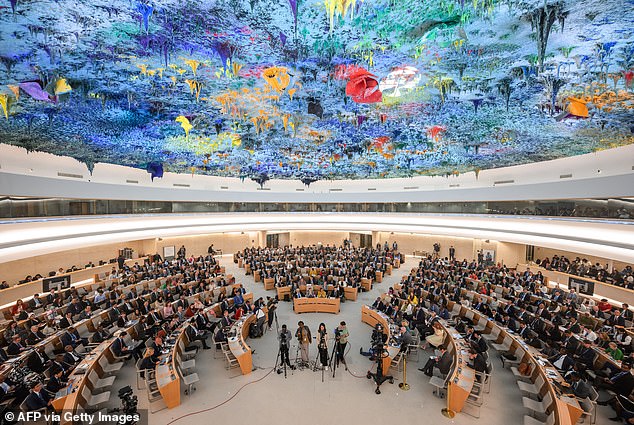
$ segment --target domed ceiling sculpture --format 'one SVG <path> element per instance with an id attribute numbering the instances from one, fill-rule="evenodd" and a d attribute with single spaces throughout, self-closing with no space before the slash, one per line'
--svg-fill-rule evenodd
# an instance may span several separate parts
<path id="1" fill-rule="evenodd" d="M 249 178 L 262 183 L 271 178 L 300 179 L 307 184 L 320 179 L 382 178 L 457 174 L 581 154 L 634 143 L 634 0 L 471 0 L 217 0 L 1 0 L 0 15 L 0 142 L 78 159 L 91 169 L 100 162 L 143 168 L 160 177 L 163 171 Z"/>

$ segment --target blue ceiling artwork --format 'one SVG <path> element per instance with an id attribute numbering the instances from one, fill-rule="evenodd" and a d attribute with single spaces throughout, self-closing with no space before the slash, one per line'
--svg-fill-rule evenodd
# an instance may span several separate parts
<path id="1" fill-rule="evenodd" d="M 164 171 L 252 179 L 261 183 L 273 178 L 302 180 L 305 184 L 324 179 L 388 178 L 427 175 L 445 176 L 577 155 L 634 143 L 634 0 L 214 0 L 0 0 L 0 142 L 80 160 L 92 171 L 95 163 L 108 163 L 146 169 L 158 178 Z"/>

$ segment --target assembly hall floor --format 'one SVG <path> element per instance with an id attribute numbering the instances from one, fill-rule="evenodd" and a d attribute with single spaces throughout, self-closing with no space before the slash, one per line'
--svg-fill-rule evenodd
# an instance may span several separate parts
<path id="1" fill-rule="evenodd" d="M 278 349 L 275 326 L 261 338 L 247 340 L 254 352 L 253 359 L 254 370 L 251 374 L 242 376 L 239 369 L 226 370 L 224 358 L 214 358 L 214 350 L 200 350 L 195 359 L 195 371 L 200 379 L 192 395 L 181 395 L 181 405 L 173 409 L 165 409 L 149 415 L 150 425 L 208 425 L 212 423 L 242 423 L 319 425 L 395 423 L 400 425 L 443 424 L 470 424 L 503 425 L 523 423 L 524 409 L 522 405 L 522 396 L 511 371 L 502 369 L 498 354 L 492 350 L 491 355 L 494 368 L 490 393 L 485 395 L 479 419 L 460 412 L 451 420 L 441 413 L 447 402 L 431 394 L 434 388 L 429 382 L 429 378 L 417 369 L 425 364 L 432 351 L 420 351 L 418 362 L 410 361 L 407 365 L 407 382 L 410 386 L 410 391 L 402 391 L 398 385 L 403 379 L 402 372 L 396 373 L 392 367 L 395 384 L 383 383 L 380 395 L 375 394 L 373 382 L 365 377 L 372 364 L 369 359 L 359 354 L 359 347 L 368 348 L 371 332 L 370 326 L 361 322 L 361 305 L 370 303 L 412 268 L 416 259 L 408 257 L 407 262 L 388 276 L 369 293 L 361 293 L 356 302 L 342 302 L 340 314 L 313 313 L 297 314 L 293 312 L 291 303 L 280 301 L 277 313 L 278 325 L 286 324 L 294 335 L 298 320 L 303 320 L 312 330 L 316 330 L 320 322 L 324 322 L 330 333 L 341 320 L 345 320 L 350 333 L 349 348 L 346 355 L 349 371 L 338 368 L 334 377 L 331 371 L 324 373 L 310 370 L 288 370 L 286 377 L 273 371 Z M 139 399 L 139 409 L 148 409 L 148 404 L 145 389 L 137 390 L 133 363 L 129 362 L 118 374 L 108 407 L 118 407 L 119 401 L 116 396 L 118 389 L 126 385 L 132 386 Z M 265 291 L 261 283 L 256 283 L 232 262 L 230 255 L 225 255 L 221 262 L 226 268 L 226 273 L 234 275 L 255 298 L 275 295 L 273 291 Z M 609 407 L 599 406 L 597 424 L 606 424 L 613 413 Z M 311 346 L 311 361 L 318 354 L 314 342 Z M 290 351 L 292 363 L 295 357 L 297 346 L 295 342 Z M 162 407 L 154 402 L 153 409 Z"/>

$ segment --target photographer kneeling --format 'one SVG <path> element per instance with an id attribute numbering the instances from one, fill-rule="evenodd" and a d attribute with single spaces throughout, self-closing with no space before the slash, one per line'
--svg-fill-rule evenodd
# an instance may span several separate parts
<path id="1" fill-rule="evenodd" d="M 362 346 L 360 349 L 360 354 L 364 356 L 369 357 L 373 360 L 375 360 L 375 355 L 379 350 L 382 353 L 385 344 L 387 340 L 387 335 L 383 332 L 383 328 L 380 323 L 377 323 L 372 333 L 371 340 L 371 346 L 368 352 L 364 352 Z"/>

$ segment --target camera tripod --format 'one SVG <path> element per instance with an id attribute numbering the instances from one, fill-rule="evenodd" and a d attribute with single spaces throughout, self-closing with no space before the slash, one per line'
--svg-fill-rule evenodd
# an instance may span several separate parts
<path id="1" fill-rule="evenodd" d="M 317 367 L 321 364 L 321 369 L 322 381 L 323 383 L 324 381 L 324 376 L 325 370 L 328 365 L 324 365 L 322 364 L 320 359 L 321 355 L 321 351 L 319 348 L 319 344 L 318 346 L 317 353 L 313 369 L 313 371 L 317 371 Z M 326 350 L 327 350 L 327 345 L 325 341 L 324 340 L 324 344 L 326 344 Z M 326 351 L 326 355 L 327 355 L 327 351 Z"/>
<path id="2" fill-rule="evenodd" d="M 383 366 L 383 360 L 389 356 L 389 355 L 382 345 L 377 345 L 376 350 L 375 356 L 375 360 L 377 364 L 377 372 L 373 373 L 370 371 L 367 372 L 367 379 L 374 379 L 376 385 L 375 394 L 381 394 L 380 387 L 386 380 L 389 380 L 390 384 L 394 384 L 394 378 L 390 375 L 384 375 Z"/>
<path id="3" fill-rule="evenodd" d="M 296 369 L 302 370 L 305 368 L 309 368 L 311 367 L 310 362 L 306 361 L 304 361 L 300 358 L 301 344 L 298 343 L 296 350 L 296 354 L 294 364 Z"/>
<path id="4" fill-rule="evenodd" d="M 278 374 L 281 374 L 283 368 L 285 380 L 287 377 L 287 367 L 286 362 L 282 362 L 282 364 L 278 369 L 278 363 L 281 360 L 282 344 L 279 344 L 278 350 L 275 363 L 274 368 Z"/>
<path id="5" fill-rule="evenodd" d="M 339 363 L 338 352 L 340 343 L 339 342 L 338 338 L 337 338 L 333 347 L 330 359 L 330 366 L 332 370 L 332 377 L 334 378 L 336 373 L 336 369 Z M 344 359 L 344 363 L 345 365 L 345 361 Z"/>

